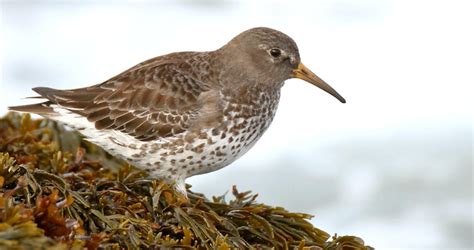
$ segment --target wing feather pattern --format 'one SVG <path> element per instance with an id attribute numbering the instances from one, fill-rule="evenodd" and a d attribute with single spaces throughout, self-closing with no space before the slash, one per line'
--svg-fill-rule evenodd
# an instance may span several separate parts
<path id="1" fill-rule="evenodd" d="M 114 129 L 123 132 L 140 140 L 145 141 L 168 137 L 184 132 L 198 116 L 201 108 L 206 105 L 200 98 L 201 94 L 211 91 L 209 84 L 205 79 L 207 74 L 198 75 L 194 72 L 208 72 L 208 65 L 199 53 L 187 52 L 155 58 L 141 63 L 101 84 L 78 89 L 63 90 L 41 87 L 32 89 L 49 101 L 36 105 L 12 107 L 13 110 L 39 112 L 52 112 L 50 105 L 55 104 L 79 114 L 85 117 L 95 125 L 96 129 Z M 192 62 L 202 61 L 196 64 L 182 58 L 193 58 Z"/>

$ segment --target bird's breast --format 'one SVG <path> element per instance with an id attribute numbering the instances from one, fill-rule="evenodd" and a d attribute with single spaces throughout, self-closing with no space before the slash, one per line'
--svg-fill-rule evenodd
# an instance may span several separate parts
<path id="1" fill-rule="evenodd" d="M 248 151 L 262 136 L 271 123 L 276 112 L 280 94 L 271 96 L 266 93 L 256 93 L 252 102 L 243 103 L 224 98 L 223 103 L 222 118 L 218 126 L 201 130 L 201 136 L 192 143 L 197 147 L 202 146 L 200 166 L 198 166 L 193 170 L 189 171 L 188 175 L 190 176 L 214 171 L 230 164 Z"/>

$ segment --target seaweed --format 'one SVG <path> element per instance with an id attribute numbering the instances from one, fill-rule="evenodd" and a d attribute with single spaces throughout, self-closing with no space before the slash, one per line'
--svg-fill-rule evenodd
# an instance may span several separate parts
<path id="1" fill-rule="evenodd" d="M 308 220 L 313 216 L 303 213 L 290 212 L 283 208 L 271 206 L 257 202 L 257 195 L 249 191 L 241 192 L 233 185 L 231 198 L 228 202 L 225 195 L 208 198 L 199 193 L 192 192 L 191 185 L 187 185 L 189 201 L 184 200 L 165 182 L 148 177 L 147 173 L 111 156 L 98 147 L 84 140 L 78 133 L 48 119 L 33 119 L 27 114 L 9 113 L 0 120 L 0 248 L 17 249 L 45 248 L 60 249 L 131 249 L 181 248 L 220 249 L 243 248 L 312 249 L 370 249 L 361 238 L 353 236 L 333 236 L 315 227 Z"/>

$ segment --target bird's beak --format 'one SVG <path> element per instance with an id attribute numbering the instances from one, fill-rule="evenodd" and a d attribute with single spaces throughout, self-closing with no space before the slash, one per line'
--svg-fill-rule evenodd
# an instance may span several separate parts
<path id="1" fill-rule="evenodd" d="M 299 63 L 298 67 L 292 71 L 291 75 L 289 75 L 293 78 L 298 78 L 310 83 L 314 85 L 335 97 L 336 98 L 341 102 L 344 103 L 346 102 L 344 98 L 335 90 L 329 85 L 315 74 L 312 72 L 301 63 Z"/>

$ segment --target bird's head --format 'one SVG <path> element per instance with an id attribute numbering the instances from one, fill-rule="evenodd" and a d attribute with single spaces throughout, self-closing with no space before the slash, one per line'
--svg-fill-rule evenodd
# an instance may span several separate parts
<path id="1" fill-rule="evenodd" d="M 227 58 L 231 62 L 228 70 L 232 71 L 236 74 L 244 74 L 263 84 L 268 84 L 279 85 L 287 79 L 298 78 L 308 82 L 318 87 L 337 98 L 341 102 L 345 103 L 344 98 L 340 95 L 330 86 L 301 63 L 298 47 L 292 38 L 279 31 L 268 28 L 260 27 L 245 31 L 235 37 L 220 50 Z"/>

